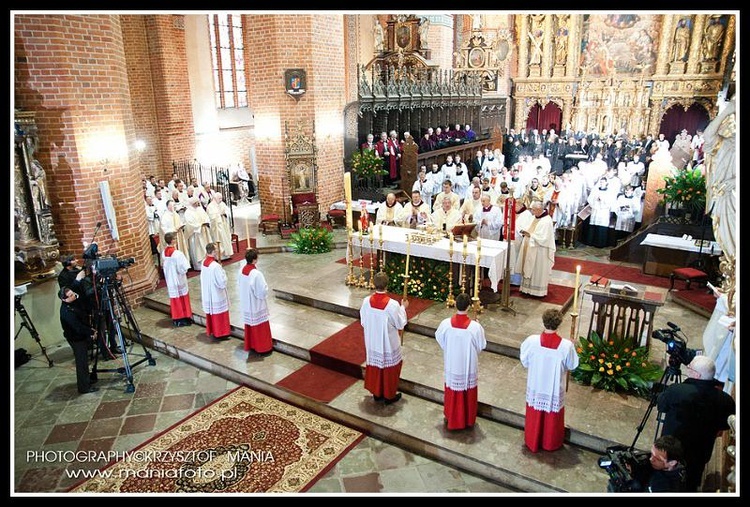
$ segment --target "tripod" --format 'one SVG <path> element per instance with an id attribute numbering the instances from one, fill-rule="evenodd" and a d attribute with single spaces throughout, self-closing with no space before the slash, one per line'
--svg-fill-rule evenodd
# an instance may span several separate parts
<path id="1" fill-rule="evenodd" d="M 658 383 L 655 383 L 652 387 L 651 399 L 648 407 L 641 422 L 637 428 L 637 432 L 629 450 L 634 450 L 637 441 L 645 426 L 653 409 L 656 405 L 659 394 L 667 387 L 669 383 L 681 383 L 681 378 L 680 359 L 670 354 L 667 366 Z M 654 439 L 658 438 L 660 430 L 664 417 L 663 413 L 657 412 L 656 420 L 657 425 Z"/>
<path id="2" fill-rule="evenodd" d="M 46 349 L 41 342 L 39 334 L 36 329 L 22 302 L 22 295 L 15 295 L 15 310 L 21 317 L 22 321 L 20 327 L 13 340 L 17 339 L 22 329 L 26 328 L 39 346 L 45 358 L 47 359 L 49 367 L 53 367 L 53 362 L 48 355 Z"/>
<path id="3" fill-rule="evenodd" d="M 100 339 L 95 342 L 98 349 L 103 342 L 104 337 L 113 333 L 122 354 L 123 366 L 111 369 L 99 369 L 98 364 L 100 353 L 96 350 L 91 376 L 92 380 L 96 380 L 98 372 L 115 372 L 126 376 L 127 384 L 124 392 L 132 393 L 136 390 L 133 381 L 132 368 L 147 361 L 150 366 L 154 366 L 157 362 L 143 344 L 142 336 L 122 290 L 122 282 L 111 276 L 104 276 L 100 281 L 99 294 L 99 316 L 98 331 Z M 143 358 L 131 364 L 129 356 L 128 346 L 132 349 L 133 341 L 140 343 L 143 350 Z M 127 323 L 131 342 L 126 344 L 121 323 L 124 318 Z"/>

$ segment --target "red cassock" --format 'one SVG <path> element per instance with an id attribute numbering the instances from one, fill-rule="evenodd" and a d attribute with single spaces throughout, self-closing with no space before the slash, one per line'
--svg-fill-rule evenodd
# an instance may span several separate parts
<path id="1" fill-rule="evenodd" d="M 183 294 L 185 295 L 174 297 L 170 297 L 170 306 L 171 316 L 173 320 L 186 319 L 192 319 L 192 312 L 189 294 Z M 172 246 L 168 246 L 164 252 L 164 257 L 171 257 L 176 249 Z"/>

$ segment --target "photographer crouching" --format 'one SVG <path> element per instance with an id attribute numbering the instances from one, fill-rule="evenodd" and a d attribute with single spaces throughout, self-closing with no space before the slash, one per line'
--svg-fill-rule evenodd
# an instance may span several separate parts
<path id="1" fill-rule="evenodd" d="M 607 487 L 607 492 L 613 493 L 634 492 L 685 492 L 686 469 L 683 460 L 683 448 L 679 440 L 672 436 L 661 436 L 653 442 L 650 454 L 640 451 L 636 451 L 618 446 L 608 448 L 608 455 L 599 459 L 599 466 L 607 470 L 610 477 Z"/>

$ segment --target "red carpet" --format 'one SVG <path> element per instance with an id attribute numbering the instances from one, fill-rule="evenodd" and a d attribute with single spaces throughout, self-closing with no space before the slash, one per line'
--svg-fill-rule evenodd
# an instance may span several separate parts
<path id="1" fill-rule="evenodd" d="M 276 383 L 277 386 L 280 386 L 321 402 L 327 403 L 331 401 L 342 392 L 348 388 L 357 381 L 356 377 L 351 376 L 311 363 L 309 363 Z"/>
<path id="2" fill-rule="evenodd" d="M 222 265 L 226 266 L 230 264 L 235 263 L 244 259 L 245 252 L 247 249 L 247 240 L 240 240 L 238 243 L 239 247 L 238 252 L 234 253 L 234 245 L 232 245 L 233 250 L 233 254 L 231 258 L 222 261 Z M 163 274 L 160 269 L 160 274 L 159 272 L 160 279 L 156 288 L 158 289 L 166 287 L 166 282 L 163 276 Z M 191 269 L 186 274 L 187 278 L 191 278 L 200 274 L 200 271 L 196 271 Z"/>
<path id="3" fill-rule="evenodd" d="M 528 295 L 520 292 L 518 286 L 511 285 L 510 296 L 533 300 L 546 303 L 558 305 L 563 307 L 564 310 L 572 299 L 574 290 L 573 287 L 562 286 L 549 283 L 548 286 L 548 291 L 546 297 L 537 297 Z M 502 284 L 498 290 L 502 292 Z"/>
<path id="4" fill-rule="evenodd" d="M 582 260 L 570 257 L 556 256 L 553 268 L 555 270 L 574 273 L 577 265 L 581 265 L 581 273 L 585 275 L 599 275 L 611 280 L 613 279 L 618 281 L 669 288 L 669 278 L 652 275 L 643 274 L 639 268 L 623 266 L 616 264 L 609 264 L 591 261 Z"/>
<path id="5" fill-rule="evenodd" d="M 365 250 L 365 253 L 363 265 L 364 269 L 370 269 L 370 258 L 371 256 L 367 254 L 367 250 Z M 356 256 L 353 260 L 353 265 L 355 270 L 361 267 L 360 261 L 360 257 Z M 338 260 L 335 262 L 342 264 L 347 265 L 346 257 L 343 258 Z M 377 268 L 377 255 L 375 252 L 372 256 L 373 262 Z"/>
<path id="6" fill-rule="evenodd" d="M 363 330 L 360 321 L 355 321 L 321 342 L 310 350 L 311 362 L 317 368 L 325 368 L 347 376 L 354 380 L 363 378 L 362 366 L 366 358 Z M 316 388 L 306 385 L 312 381 L 303 371 L 308 367 L 304 367 L 283 379 L 283 387 L 316 399 L 319 393 L 314 396 L 308 393 L 315 392 Z M 436 302 L 418 298 L 410 298 L 406 316 L 412 318 Z M 342 380 L 336 379 L 339 384 L 338 388 L 331 386 L 320 388 L 326 392 L 326 397 L 333 399 L 352 384 L 345 384 Z M 394 299 L 401 300 L 400 296 L 391 295 Z M 318 374 L 318 369 L 309 371 Z"/>
<path id="7" fill-rule="evenodd" d="M 672 299 L 675 301 L 689 307 L 696 307 L 702 310 L 704 315 L 708 317 L 713 313 L 716 303 L 716 297 L 710 292 L 703 288 L 695 288 L 688 290 L 671 291 Z"/>

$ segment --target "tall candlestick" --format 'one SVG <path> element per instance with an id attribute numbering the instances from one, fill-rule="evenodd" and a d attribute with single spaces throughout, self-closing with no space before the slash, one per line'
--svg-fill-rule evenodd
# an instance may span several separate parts
<path id="1" fill-rule="evenodd" d="M 480 267 L 481 245 L 481 241 L 478 237 L 477 244 L 477 250 L 475 258 L 475 277 L 474 294 L 474 298 L 478 298 L 480 283 Z"/>
<path id="2" fill-rule="evenodd" d="M 574 298 L 573 309 L 574 313 L 577 313 L 578 303 L 577 304 L 578 295 L 579 281 L 581 269 L 581 265 L 577 265 L 576 268 L 576 272 L 574 292 Z"/>
<path id="3" fill-rule="evenodd" d="M 468 237 L 465 233 L 463 236 L 463 255 L 466 256 L 467 254 Z"/>
<path id="4" fill-rule="evenodd" d="M 409 276 L 409 271 L 410 251 L 411 237 L 410 234 L 407 238 L 406 258 L 405 267 L 405 276 Z"/>
<path id="5" fill-rule="evenodd" d="M 247 219 L 245 219 L 246 239 L 246 246 L 248 249 L 252 246 L 250 244 L 249 225 L 249 220 Z"/>
<path id="6" fill-rule="evenodd" d="M 345 194 L 346 216 L 346 223 L 348 228 L 353 228 L 352 207 L 352 199 L 351 176 L 351 172 L 344 172 L 344 188 Z"/>
<path id="7" fill-rule="evenodd" d="M 383 228 L 382 224 L 383 223 L 379 224 L 379 239 L 380 243 L 382 243 L 383 237 Z"/>

